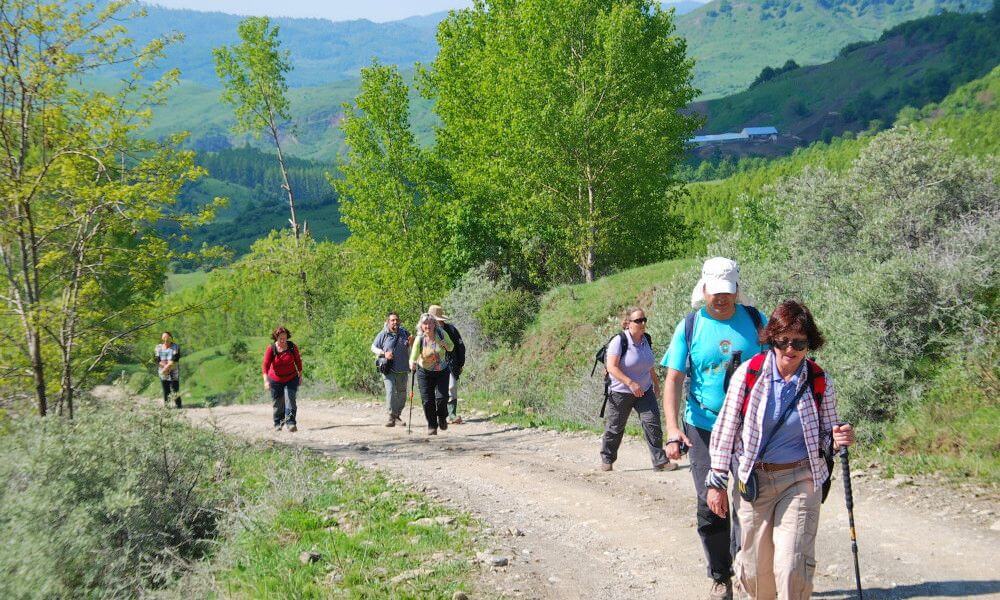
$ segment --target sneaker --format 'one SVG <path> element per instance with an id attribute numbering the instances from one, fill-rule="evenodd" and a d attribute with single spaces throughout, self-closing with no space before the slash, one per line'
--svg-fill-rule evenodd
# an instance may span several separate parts
<path id="1" fill-rule="evenodd" d="M 395 427 L 398 417 L 394 416 L 395 415 L 390 415 L 386 424 L 384 425 L 387 427 Z"/>
<path id="2" fill-rule="evenodd" d="M 732 584 L 730 579 L 724 580 L 714 580 L 711 589 L 710 588 L 709 600 L 732 600 L 733 598 Z"/>
<path id="3" fill-rule="evenodd" d="M 435 428 L 429 427 L 428 430 L 427 435 L 430 436 L 437 435 L 438 430 Z"/>
<path id="4" fill-rule="evenodd" d="M 677 469 L 678 467 L 677 463 L 671 462 L 669 461 L 658 465 L 654 465 L 652 469 L 654 472 L 658 472 L 671 471 Z"/>
<path id="5" fill-rule="evenodd" d="M 448 426 L 448 422 L 446 417 L 439 417 L 438 420 L 439 429 L 443 431 L 447 430 Z"/>
<path id="6" fill-rule="evenodd" d="M 612 463 L 601 462 L 599 469 L 602 471 L 609 472 L 613 470 L 613 468 Z"/>
<path id="7" fill-rule="evenodd" d="M 297 431 L 297 427 L 295 424 L 291 424 L 289 425 L 288 426 L 288 431 L 293 433 Z"/>

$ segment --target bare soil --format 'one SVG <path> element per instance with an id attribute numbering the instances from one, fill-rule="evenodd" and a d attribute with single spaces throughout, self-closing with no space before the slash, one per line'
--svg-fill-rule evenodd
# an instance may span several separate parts
<path id="1" fill-rule="evenodd" d="M 490 597 L 635 599 L 641 598 L 698 599 L 707 597 L 706 564 L 696 530 L 694 486 L 685 460 L 676 471 L 654 473 L 642 441 L 626 439 L 613 472 L 597 472 L 599 435 L 563 433 L 505 425 L 480 415 L 429 438 L 420 406 L 414 408 L 412 434 L 404 427 L 386 428 L 384 411 L 377 402 L 301 400 L 298 433 L 272 431 L 269 405 L 243 405 L 184 411 L 194 422 L 249 439 L 277 441 L 386 471 L 443 501 L 478 517 L 487 526 L 478 550 L 510 559 L 507 567 L 482 566 L 479 596 Z M 858 472 L 853 481 L 864 598 L 1000 598 L 1000 536 L 995 493 L 965 492 L 914 479 L 882 480 L 866 465 L 855 465 Z M 814 597 L 828 599 L 856 597 L 846 513 L 839 476 L 821 513 Z"/>

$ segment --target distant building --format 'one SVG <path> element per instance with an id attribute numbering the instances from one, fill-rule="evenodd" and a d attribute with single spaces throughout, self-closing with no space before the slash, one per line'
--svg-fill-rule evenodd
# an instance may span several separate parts
<path id="1" fill-rule="evenodd" d="M 740 135 L 751 141 L 777 141 L 778 130 L 770 125 L 765 127 L 753 127 L 745 128 L 742 130 Z"/>
<path id="2" fill-rule="evenodd" d="M 699 145 L 718 143 L 749 142 L 773 142 L 777 141 L 778 131 L 775 127 L 769 126 L 764 127 L 751 127 L 745 128 L 739 133 L 733 133 L 713 134 L 697 136 L 689 139 L 687 143 Z"/>

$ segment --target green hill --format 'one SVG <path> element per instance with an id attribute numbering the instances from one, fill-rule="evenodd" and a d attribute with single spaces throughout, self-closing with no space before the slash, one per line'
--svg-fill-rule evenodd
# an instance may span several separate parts
<path id="1" fill-rule="evenodd" d="M 877 38 L 884 30 L 903 22 L 945 11 L 987 11 L 992 5 L 991 0 L 714 0 L 701 8 L 678 18 L 678 33 L 687 39 L 689 54 L 697 59 L 695 84 L 708 100 L 744 90 L 764 68 L 792 59 L 801 65 L 817 64 L 832 60 L 841 48 L 850 43 Z"/>
<path id="2" fill-rule="evenodd" d="M 719 133 L 756 125 L 773 125 L 783 134 L 806 143 L 846 132 L 865 130 L 874 118 L 890 126 L 903 106 L 920 106 L 939 101 L 959 86 L 984 75 L 1000 62 L 1000 6 L 989 12 L 969 14 L 948 13 L 907 22 L 885 31 L 877 42 L 849 44 L 835 60 L 821 65 L 793 68 L 768 78 L 775 71 L 766 69 L 758 77 L 758 83 L 735 95 L 696 104 L 693 108 L 708 118 L 702 133 Z"/>

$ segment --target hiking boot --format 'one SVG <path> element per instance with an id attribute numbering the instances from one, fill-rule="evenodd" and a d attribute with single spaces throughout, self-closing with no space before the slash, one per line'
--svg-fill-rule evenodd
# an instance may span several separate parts
<path id="1" fill-rule="evenodd" d="M 612 463 L 601 462 L 599 469 L 600 470 L 605 472 L 609 472 L 613 470 L 613 468 Z"/>
<path id="2" fill-rule="evenodd" d="M 274 425 L 274 429 L 277 433 L 278 432 L 282 430 L 282 423 L 279 423 Z"/>
<path id="3" fill-rule="evenodd" d="M 726 579 L 724 580 L 714 580 L 711 589 L 710 588 L 709 600 L 732 600 L 733 598 L 732 584 L 730 579 Z"/>
<path id="4" fill-rule="evenodd" d="M 671 462 L 669 461 L 667 462 L 652 466 L 654 467 L 651 469 L 655 472 L 659 472 L 670 471 L 677 469 L 678 467 L 677 463 Z"/>
<path id="5" fill-rule="evenodd" d="M 406 425 L 406 422 L 401 418 L 402 417 L 398 415 L 394 417 L 396 421 L 397 421 L 399 425 L 404 426 Z"/>
<path id="6" fill-rule="evenodd" d="M 429 427 L 428 430 L 427 435 L 430 436 L 437 435 L 438 431 L 437 428 Z"/>
<path id="7" fill-rule="evenodd" d="M 294 423 L 288 425 L 288 431 L 293 433 L 297 431 L 297 427 Z"/>
<path id="8" fill-rule="evenodd" d="M 398 417 L 394 416 L 395 415 L 390 415 L 386 424 L 384 425 L 387 427 L 395 427 Z"/>
<path id="9" fill-rule="evenodd" d="M 450 417 L 449 422 L 452 424 L 463 424 L 463 420 L 460 416 L 456 416 L 451 418 Z"/>
<path id="10" fill-rule="evenodd" d="M 447 430 L 448 426 L 448 422 L 446 417 L 439 417 L 438 419 L 438 423 L 439 429 L 443 431 Z"/>

